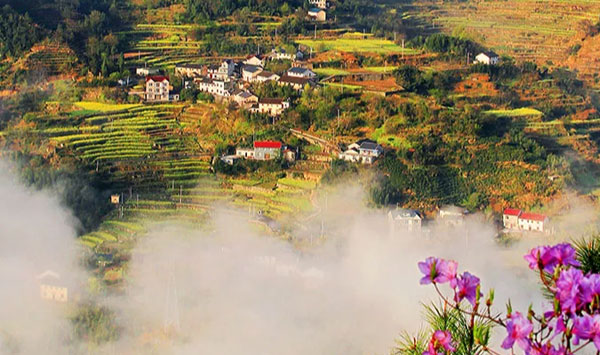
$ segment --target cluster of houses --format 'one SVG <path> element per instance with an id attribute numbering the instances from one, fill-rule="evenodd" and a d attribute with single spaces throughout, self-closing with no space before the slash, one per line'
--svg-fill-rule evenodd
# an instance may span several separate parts
<path id="1" fill-rule="evenodd" d="M 414 232 L 421 232 L 423 226 L 424 218 L 422 214 L 418 211 L 413 209 L 408 209 L 397 207 L 388 211 L 388 222 L 391 233 Z M 455 206 L 445 206 L 440 208 L 436 221 L 447 227 L 460 227 L 464 225 L 466 217 L 469 215 L 469 210 Z"/>
<path id="2" fill-rule="evenodd" d="M 533 213 L 529 212 L 525 212 L 519 209 L 507 208 L 503 211 L 503 225 L 506 230 L 529 231 L 533 231 L 537 232 L 550 233 L 551 229 L 549 226 L 549 218 L 542 214 Z"/>
<path id="3" fill-rule="evenodd" d="M 338 158 L 346 161 L 359 163 L 364 164 L 371 164 L 383 153 L 383 149 L 381 145 L 374 141 L 365 139 L 356 142 L 349 145 L 347 149 L 339 154 Z"/>
<path id="4" fill-rule="evenodd" d="M 231 59 L 224 59 L 219 64 L 211 65 L 183 64 L 175 66 L 175 74 L 187 79 L 185 83 L 187 88 L 194 84 L 199 91 L 211 94 L 218 100 L 223 101 L 235 102 L 238 106 L 246 109 L 254 113 L 263 113 L 273 117 L 281 115 L 290 105 L 289 101 L 279 98 L 259 98 L 248 89 L 250 84 L 257 83 L 275 82 L 281 86 L 289 86 L 298 91 L 302 91 L 307 86 L 315 85 L 317 76 L 311 69 L 302 66 L 302 62 L 294 61 L 303 57 L 302 52 L 291 54 L 280 48 L 273 50 L 269 56 L 257 55 L 249 55 L 244 61 L 236 62 Z M 293 66 L 281 76 L 265 69 L 267 59 L 284 59 L 294 60 Z"/>
<path id="5" fill-rule="evenodd" d="M 237 147 L 234 155 L 226 155 L 220 158 L 222 161 L 230 165 L 233 165 L 237 159 L 269 160 L 276 159 L 282 157 L 288 161 L 295 161 L 298 152 L 290 147 L 288 146 L 284 146 L 280 141 L 270 141 L 268 140 L 264 141 L 254 141 L 252 148 Z"/>

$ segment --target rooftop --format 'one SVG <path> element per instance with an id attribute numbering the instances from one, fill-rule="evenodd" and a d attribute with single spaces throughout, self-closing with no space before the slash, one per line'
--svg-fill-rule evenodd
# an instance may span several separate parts
<path id="1" fill-rule="evenodd" d="M 243 71 L 248 71 L 246 72 L 254 73 L 258 71 L 262 71 L 262 68 L 258 66 L 252 65 L 246 65 L 243 67 Z"/>
<path id="2" fill-rule="evenodd" d="M 284 74 L 280 79 L 279 81 L 282 82 L 287 83 L 298 84 L 302 84 L 302 85 L 306 84 L 310 82 L 310 79 L 306 78 L 296 77 L 290 76 L 286 74 Z"/>
<path id="3" fill-rule="evenodd" d="M 421 217 L 417 210 L 409 209 L 397 208 L 395 209 L 394 209 L 389 212 L 393 218 L 406 218 L 417 219 L 415 218 L 421 219 Z"/>
<path id="4" fill-rule="evenodd" d="M 528 220 L 530 220 L 542 222 L 545 220 L 546 220 L 547 216 L 541 214 L 526 212 L 520 215 L 519 219 Z"/>
<path id="5" fill-rule="evenodd" d="M 258 141 L 254 142 L 254 148 L 271 148 L 280 149 L 282 146 L 281 142 L 275 141 Z"/>
<path id="6" fill-rule="evenodd" d="M 284 101 L 284 99 L 278 98 L 263 98 L 259 100 L 259 103 L 268 104 L 282 104 Z"/>
<path id="7" fill-rule="evenodd" d="M 505 215 L 516 216 L 518 216 L 523 212 L 519 209 L 506 208 L 503 213 Z"/>
<path id="8" fill-rule="evenodd" d="M 169 79 L 167 76 L 157 75 L 155 76 L 147 76 L 146 78 L 146 82 L 150 81 L 151 80 L 155 82 L 158 82 L 169 81 Z"/>

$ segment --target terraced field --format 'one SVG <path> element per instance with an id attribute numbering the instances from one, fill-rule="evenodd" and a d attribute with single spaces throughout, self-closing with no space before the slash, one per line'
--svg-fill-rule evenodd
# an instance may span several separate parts
<path id="1" fill-rule="evenodd" d="M 198 52 L 203 46 L 203 41 L 194 41 L 188 38 L 188 31 L 192 29 L 192 25 L 147 24 L 138 24 L 133 30 L 118 32 L 121 39 L 127 39 L 129 51 L 125 56 L 128 64 L 137 66 L 144 64 L 151 66 L 166 68 L 172 68 L 177 64 L 192 61 L 198 57 Z"/>
<path id="2" fill-rule="evenodd" d="M 541 1 L 527 0 L 506 1 L 502 0 L 490 0 L 475 2 L 443 2 L 425 1 L 415 2 L 406 8 L 408 11 L 406 16 L 421 18 L 423 23 L 429 23 L 420 30 L 426 33 L 441 30 L 449 33 L 456 29 L 465 33 L 502 54 L 506 54 L 521 60 L 529 60 L 544 64 L 558 64 L 567 58 L 569 48 L 580 40 L 583 21 L 597 22 L 600 11 L 600 1 L 550 0 Z"/>

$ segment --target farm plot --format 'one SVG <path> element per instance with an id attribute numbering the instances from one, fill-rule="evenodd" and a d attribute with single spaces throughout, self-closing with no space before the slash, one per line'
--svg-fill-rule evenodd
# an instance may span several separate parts
<path id="1" fill-rule="evenodd" d="M 318 52 L 331 51 L 339 51 L 361 53 L 380 53 L 384 54 L 399 53 L 403 53 L 409 55 L 419 53 L 415 50 L 410 48 L 403 48 L 399 45 L 389 40 L 374 38 L 363 39 L 347 38 L 341 37 L 336 39 L 300 39 L 296 40 L 297 43 L 308 47 Z"/>
<path id="2" fill-rule="evenodd" d="M 527 0 L 508 1 L 490 0 L 491 1 L 472 2 L 467 5 L 463 2 L 445 2 L 423 1 L 409 5 L 406 9 L 409 16 L 422 19 L 421 23 L 430 24 L 421 31 L 433 32 L 441 30 L 448 33 L 457 30 L 467 33 L 476 40 L 502 54 L 506 54 L 521 60 L 528 60 L 547 65 L 558 65 L 568 57 L 569 48 L 581 39 L 581 28 L 584 21 L 597 22 L 597 15 L 600 10 L 600 3 L 595 1 L 582 1 L 552 0 L 543 1 Z"/>

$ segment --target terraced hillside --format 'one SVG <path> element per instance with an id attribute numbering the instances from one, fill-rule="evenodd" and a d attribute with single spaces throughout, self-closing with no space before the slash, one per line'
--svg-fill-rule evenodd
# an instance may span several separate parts
<path id="1" fill-rule="evenodd" d="M 128 64 L 134 66 L 144 65 L 168 68 L 172 68 L 177 64 L 192 61 L 198 57 L 198 53 L 203 44 L 203 41 L 195 41 L 188 39 L 188 32 L 193 25 L 155 24 L 138 24 L 134 29 L 126 31 L 118 32 L 119 37 L 127 41 L 129 50 L 125 55 Z"/>
<path id="2" fill-rule="evenodd" d="M 409 6 L 407 15 L 422 18 L 428 25 L 422 29 L 427 32 L 442 30 L 446 32 L 459 31 L 468 35 L 499 52 L 523 60 L 535 61 L 542 64 L 558 64 L 568 57 L 569 49 L 581 40 L 583 25 L 587 22 L 596 23 L 600 12 L 600 1 L 552 0 L 539 1 L 531 0 L 517 0 L 513 1 L 491 0 L 474 2 L 457 2 L 447 1 L 443 2 L 423 1 L 415 2 Z"/>

